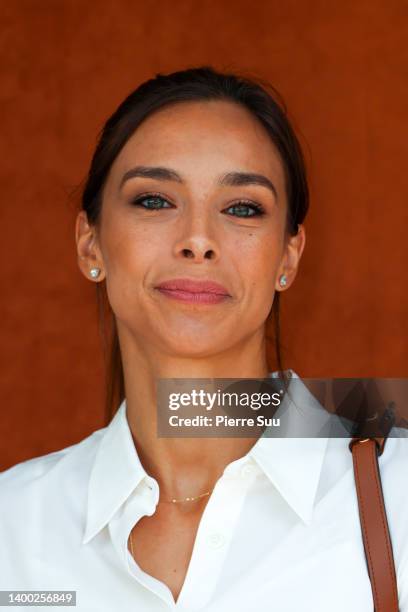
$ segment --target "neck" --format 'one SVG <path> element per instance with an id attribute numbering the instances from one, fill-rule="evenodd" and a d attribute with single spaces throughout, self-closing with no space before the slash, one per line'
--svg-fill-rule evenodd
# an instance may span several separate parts
<path id="1" fill-rule="evenodd" d="M 193 359 L 189 357 L 169 355 L 156 351 L 152 346 L 140 348 L 129 335 L 118 329 L 120 342 L 124 375 L 128 423 L 142 464 L 148 474 L 158 481 L 162 499 L 182 498 L 195 496 L 212 489 L 228 464 L 246 454 L 255 443 L 257 438 L 157 438 L 157 410 L 155 380 L 160 378 L 265 378 L 269 375 L 264 342 L 264 336 L 260 334 L 248 339 L 245 344 L 230 349 L 209 358 Z"/>

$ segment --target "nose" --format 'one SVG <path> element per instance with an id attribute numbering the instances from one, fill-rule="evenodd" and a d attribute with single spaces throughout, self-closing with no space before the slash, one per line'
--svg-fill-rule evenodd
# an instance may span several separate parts
<path id="1" fill-rule="evenodd" d="M 202 212 L 190 214 L 189 218 L 185 219 L 182 231 L 182 237 L 176 242 L 175 249 L 175 253 L 177 257 L 188 258 L 196 261 L 197 263 L 206 259 L 213 260 L 219 256 L 219 251 L 215 235 L 215 231 L 209 218 L 209 213 Z"/>

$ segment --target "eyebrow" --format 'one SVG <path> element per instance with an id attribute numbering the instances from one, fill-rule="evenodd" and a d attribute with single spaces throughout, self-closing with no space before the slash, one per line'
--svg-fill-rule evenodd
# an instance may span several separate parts
<path id="1" fill-rule="evenodd" d="M 265 176 L 261 174 L 249 172 L 234 171 L 225 174 L 219 177 L 218 182 L 219 186 L 234 186 L 257 185 L 265 187 L 271 191 L 277 201 L 278 197 L 277 191 L 271 180 Z M 128 180 L 137 177 L 166 181 L 171 181 L 183 183 L 182 177 L 175 171 L 169 168 L 164 167 L 142 166 L 137 166 L 125 172 L 120 182 L 119 188 L 122 188 L 123 184 Z"/>

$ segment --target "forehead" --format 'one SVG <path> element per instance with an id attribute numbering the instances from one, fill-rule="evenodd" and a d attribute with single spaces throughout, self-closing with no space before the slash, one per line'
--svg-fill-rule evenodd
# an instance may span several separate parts
<path id="1" fill-rule="evenodd" d="M 283 189 L 284 181 L 284 171 L 280 156 L 266 129 L 261 123 L 249 110 L 233 102 L 212 100 L 175 103 L 156 111 L 142 122 L 125 144 L 111 168 L 111 174 L 115 176 L 123 173 L 136 164 L 170 166 L 186 176 L 210 177 L 228 171 L 240 170 L 263 173 L 275 181 L 277 187 Z"/>

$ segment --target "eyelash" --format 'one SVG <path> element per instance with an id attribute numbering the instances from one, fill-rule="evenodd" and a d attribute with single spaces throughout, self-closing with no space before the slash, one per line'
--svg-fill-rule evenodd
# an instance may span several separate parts
<path id="1" fill-rule="evenodd" d="M 242 216 L 238 215 L 231 215 L 240 218 L 244 218 L 259 217 L 265 214 L 263 207 L 250 201 L 244 200 L 240 200 L 227 207 L 230 208 L 238 207 L 243 205 L 254 210 L 255 214 L 251 215 L 246 215 Z M 133 199 L 131 203 L 136 206 L 138 205 L 146 210 L 153 211 L 162 210 L 162 208 L 150 208 L 141 205 L 141 202 L 148 199 L 158 199 L 167 202 L 169 201 L 158 193 L 147 193 L 149 194 L 144 194 Z"/>

